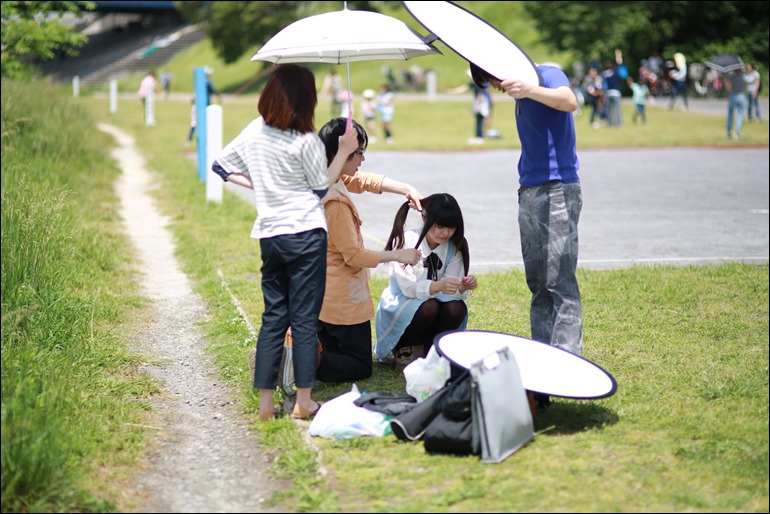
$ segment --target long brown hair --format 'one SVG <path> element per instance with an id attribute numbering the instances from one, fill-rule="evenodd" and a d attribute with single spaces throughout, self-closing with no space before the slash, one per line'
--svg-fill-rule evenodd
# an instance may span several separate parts
<path id="1" fill-rule="evenodd" d="M 462 256 L 464 265 L 464 273 L 468 274 L 470 262 L 468 244 L 464 234 L 464 223 L 461 210 L 455 198 L 447 193 L 438 193 L 421 199 L 423 226 L 415 247 L 418 248 L 428 232 L 434 224 L 455 229 L 454 234 L 450 239 Z M 404 229 L 409 210 L 409 202 L 405 202 L 398 210 L 394 219 L 393 227 L 385 248 L 386 252 L 403 248 L 405 242 Z"/>
<path id="2" fill-rule="evenodd" d="M 317 102 L 317 97 L 314 76 L 310 70 L 294 64 L 286 64 L 278 66 L 266 83 L 258 102 L 258 110 L 267 125 L 282 130 L 295 130 L 301 133 L 314 132 L 314 115 Z"/>

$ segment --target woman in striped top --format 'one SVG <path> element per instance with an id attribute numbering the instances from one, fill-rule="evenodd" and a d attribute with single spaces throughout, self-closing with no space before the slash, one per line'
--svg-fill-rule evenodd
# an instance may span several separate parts
<path id="1" fill-rule="evenodd" d="M 324 146 L 314 129 L 313 121 L 317 98 L 314 75 L 307 69 L 296 64 L 279 65 L 266 83 L 258 102 L 259 117 L 254 120 L 219 153 L 211 169 L 225 180 L 254 190 L 257 216 L 250 236 L 260 241 L 262 285 L 264 308 L 258 339 L 253 387 L 260 390 L 260 420 L 272 420 L 275 414 L 274 397 L 285 334 L 292 327 L 294 376 L 297 389 L 297 398 L 293 413 L 294 418 L 308 418 L 317 412 L 319 404 L 311 399 L 311 390 L 316 378 L 317 350 L 317 324 L 325 289 L 327 239 L 325 214 L 321 200 L 332 183 L 336 182 L 348 156 L 358 148 L 357 133 L 351 130 L 341 137 L 337 155 L 328 166 Z"/>

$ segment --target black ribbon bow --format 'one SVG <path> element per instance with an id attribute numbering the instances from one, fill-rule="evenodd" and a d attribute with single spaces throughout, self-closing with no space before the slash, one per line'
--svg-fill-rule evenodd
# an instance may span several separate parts
<path id="1" fill-rule="evenodd" d="M 428 269 L 427 278 L 434 281 L 438 280 L 438 272 L 442 267 L 443 264 L 438 255 L 434 253 L 430 253 L 428 257 L 424 259 L 423 265 Z"/>

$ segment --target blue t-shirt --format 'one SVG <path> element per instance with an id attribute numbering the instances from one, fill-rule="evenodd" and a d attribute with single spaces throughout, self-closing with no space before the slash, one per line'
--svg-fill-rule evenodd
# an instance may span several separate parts
<path id="1" fill-rule="evenodd" d="M 518 99 L 516 103 L 516 114 L 517 128 L 522 147 L 518 168 L 520 177 L 519 182 L 522 187 L 532 187 L 541 185 L 553 180 L 558 180 L 564 183 L 575 183 L 580 181 L 578 177 L 579 163 L 576 152 L 576 139 L 573 113 L 556 110 L 532 99 Z M 538 70 L 542 78 L 542 86 L 554 89 L 563 86 L 570 87 L 569 79 L 560 69 L 550 66 L 539 66 Z"/>

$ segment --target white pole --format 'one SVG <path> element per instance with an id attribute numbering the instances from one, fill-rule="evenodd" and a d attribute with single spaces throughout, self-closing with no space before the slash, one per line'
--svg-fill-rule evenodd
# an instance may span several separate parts
<path id="1" fill-rule="evenodd" d="M 117 79 L 110 79 L 110 113 L 117 113 L 117 100 L 118 96 L 117 94 L 118 90 L 117 86 Z"/>
<path id="2" fill-rule="evenodd" d="M 427 73 L 427 88 L 428 100 L 432 102 L 436 100 L 437 86 L 437 73 L 433 70 L 429 70 Z"/>
<path id="3" fill-rule="evenodd" d="M 147 94 L 145 100 L 145 124 L 148 126 L 153 126 L 157 123 L 155 122 L 154 107 L 154 88 L 150 86 L 148 89 Z"/>
<path id="4" fill-rule="evenodd" d="M 223 190 L 224 183 L 221 178 L 212 171 L 211 167 L 215 158 L 222 149 L 222 135 L 223 131 L 222 108 L 220 105 L 209 105 L 206 109 L 206 181 L 206 200 L 222 204 Z"/>
<path id="5" fill-rule="evenodd" d="M 73 94 L 74 97 L 79 97 L 79 76 L 75 75 L 72 80 Z"/>

